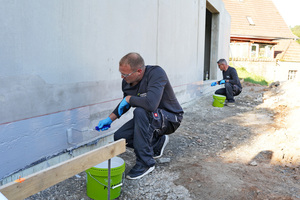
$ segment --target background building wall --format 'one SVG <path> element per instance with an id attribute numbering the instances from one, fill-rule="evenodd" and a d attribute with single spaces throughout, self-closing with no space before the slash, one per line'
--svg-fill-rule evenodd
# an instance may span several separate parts
<path id="1" fill-rule="evenodd" d="M 283 81 L 289 80 L 289 78 L 292 78 L 292 80 L 300 81 L 300 63 L 298 62 L 290 62 L 278 61 L 276 69 L 276 79 L 274 80 Z M 289 74 L 289 71 L 294 71 L 294 74 Z M 293 75 L 296 77 L 291 77 Z"/>
<path id="2" fill-rule="evenodd" d="M 85 130 L 95 127 L 99 120 L 107 116 L 122 99 L 120 74 L 118 70 L 118 63 L 121 57 L 130 52 L 139 52 L 145 60 L 146 64 L 158 64 L 166 70 L 179 100 L 182 104 L 192 100 L 202 93 L 205 89 L 202 78 L 204 50 L 206 0 L 200 0 L 146 0 L 142 1 L 134 0 L 105 0 L 101 1 L 93 0 L 86 1 L 78 0 L 31 0 L 27 1 L 15 0 L 8 1 L 0 0 L 0 50 L 0 65 L 1 69 L 0 78 L 0 156 L 1 160 L 0 179 L 43 158 L 59 153 L 76 144 L 84 142 L 96 137 L 95 133 L 89 134 L 74 131 L 72 137 L 72 144 L 68 139 L 66 131 L 71 128 L 79 130 Z M 218 55 L 214 57 L 228 58 L 229 42 L 230 18 L 221 0 L 213 0 L 210 4 L 218 10 L 219 22 L 216 28 L 224 31 L 217 31 L 219 40 L 212 51 Z M 115 130 L 131 116 L 130 112 L 112 125 L 111 132 Z M 221 77 L 220 71 L 215 71 L 215 77 Z"/>
<path id="3" fill-rule="evenodd" d="M 267 62 L 259 61 L 261 62 L 239 61 L 230 61 L 232 62 L 234 67 L 244 67 L 247 71 L 263 77 L 268 81 L 270 82 L 275 81 L 287 81 L 289 76 L 289 71 L 294 70 L 292 71 L 296 71 L 296 77 L 299 81 L 300 66 L 300 62 L 285 62 L 281 61 L 275 62 Z"/>

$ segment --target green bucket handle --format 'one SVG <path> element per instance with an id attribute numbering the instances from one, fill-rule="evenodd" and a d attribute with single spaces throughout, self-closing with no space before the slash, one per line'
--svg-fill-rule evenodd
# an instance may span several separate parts
<path id="1" fill-rule="evenodd" d="M 225 104 L 225 99 L 224 102 L 221 102 L 216 98 L 213 99 L 216 100 L 221 104 Z"/>
<path id="2" fill-rule="evenodd" d="M 119 184 L 111 187 L 109 188 L 114 189 L 123 185 L 124 177 L 125 179 L 124 174 L 126 173 L 123 172 L 122 182 Z M 108 188 L 108 186 L 102 183 L 92 176 L 88 170 L 88 173 L 90 176 L 91 177 L 97 182 L 102 185 Z"/>

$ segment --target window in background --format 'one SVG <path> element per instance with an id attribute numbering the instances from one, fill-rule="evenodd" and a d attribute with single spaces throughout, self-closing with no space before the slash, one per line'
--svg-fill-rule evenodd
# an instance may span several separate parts
<path id="1" fill-rule="evenodd" d="M 296 78 L 297 70 L 289 70 L 288 73 L 288 80 L 294 80 Z"/>

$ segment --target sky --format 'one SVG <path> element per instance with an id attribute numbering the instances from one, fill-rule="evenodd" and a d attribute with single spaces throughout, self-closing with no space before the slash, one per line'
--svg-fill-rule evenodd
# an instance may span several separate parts
<path id="1" fill-rule="evenodd" d="M 296 25 L 300 25 L 300 18 L 298 14 L 300 9 L 300 0 L 273 0 L 273 2 L 277 8 L 281 15 L 284 19 L 288 26 L 294 27 Z"/>

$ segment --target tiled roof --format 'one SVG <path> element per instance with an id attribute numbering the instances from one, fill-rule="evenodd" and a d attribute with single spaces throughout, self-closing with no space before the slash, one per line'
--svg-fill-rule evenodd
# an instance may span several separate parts
<path id="1" fill-rule="evenodd" d="M 300 62 L 300 44 L 298 43 L 294 40 L 279 40 L 278 43 L 279 41 L 278 45 L 275 46 L 275 52 L 279 53 L 278 55 L 277 53 L 276 59 L 278 59 L 282 61 L 295 61 Z"/>
<path id="2" fill-rule="evenodd" d="M 223 0 L 227 11 L 231 14 L 231 36 L 249 37 L 270 39 L 279 38 L 297 38 L 292 33 L 273 3 L 272 0 Z M 255 25 L 250 25 L 247 17 L 251 17 Z"/>

